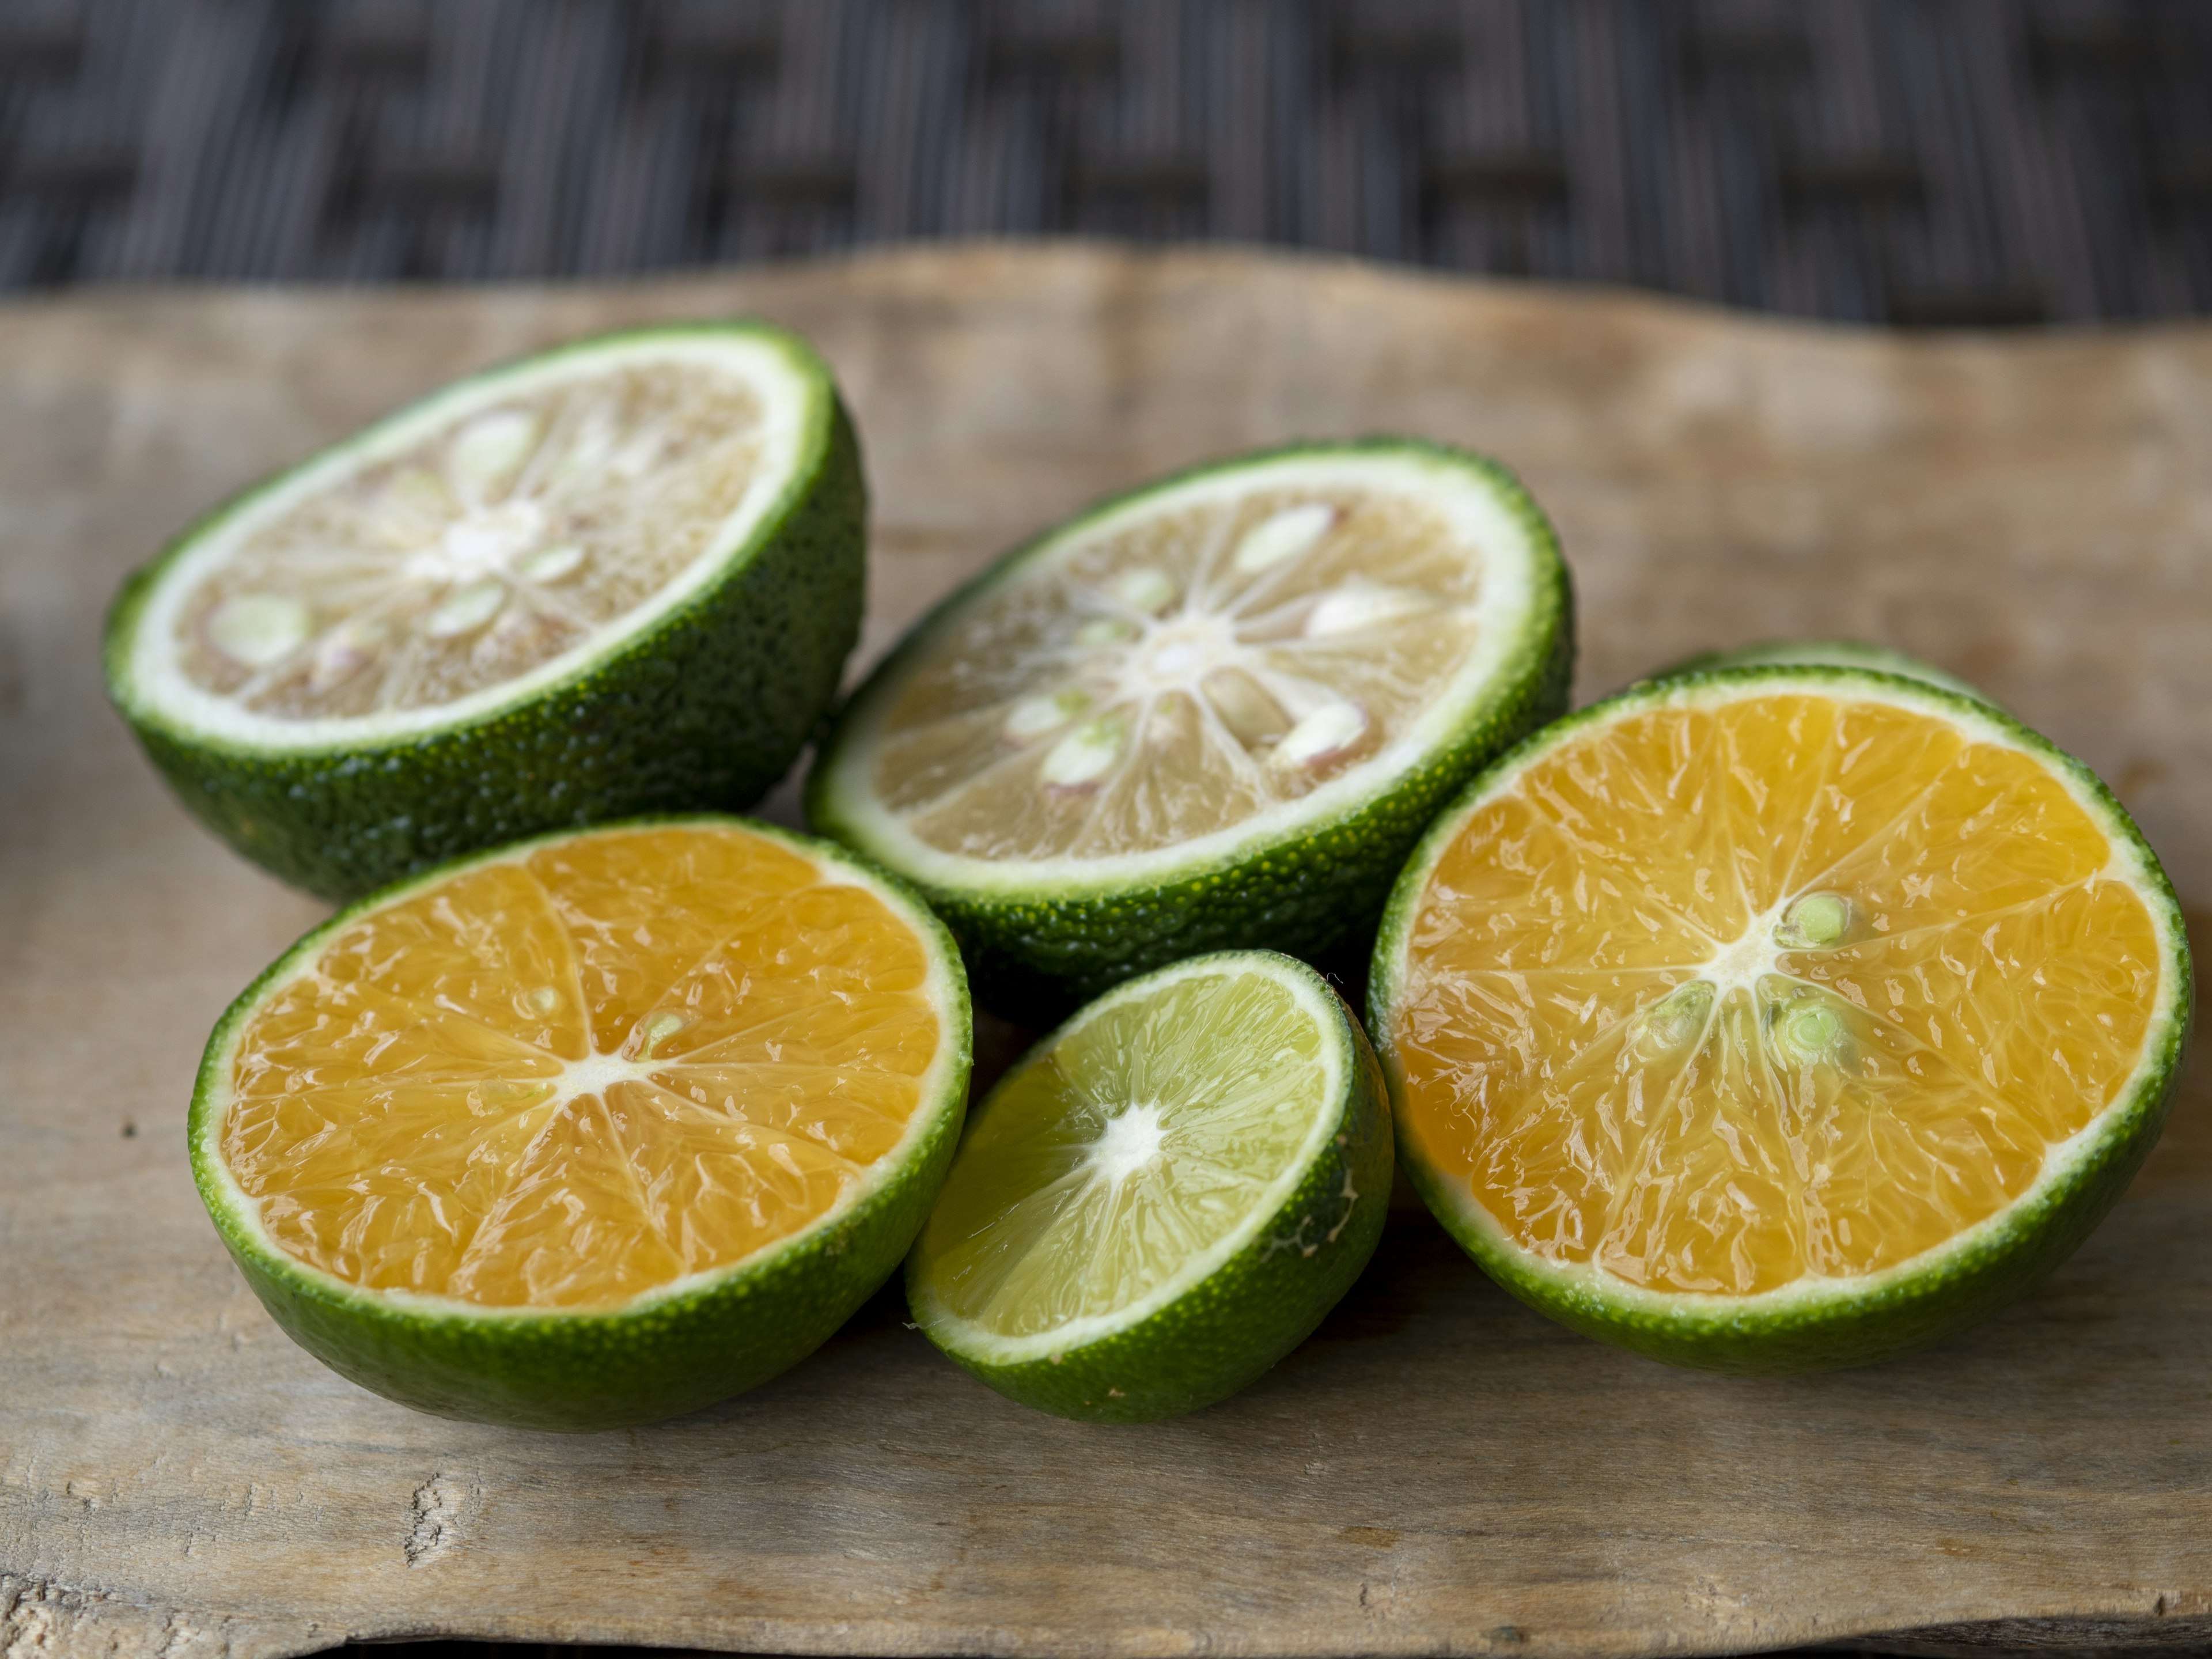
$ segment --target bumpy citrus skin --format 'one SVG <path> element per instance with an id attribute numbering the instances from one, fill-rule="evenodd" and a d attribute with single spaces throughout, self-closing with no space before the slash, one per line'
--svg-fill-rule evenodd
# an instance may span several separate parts
<path id="1" fill-rule="evenodd" d="M 295 886 L 341 902 L 454 856 L 545 830 L 642 813 L 747 808 L 782 778 L 829 707 L 857 634 L 864 600 L 866 492 L 857 437 L 825 365 L 798 338 L 762 324 L 731 323 L 650 328 L 574 342 L 549 357 L 620 341 L 738 332 L 770 340 L 816 390 L 793 487 L 715 578 L 622 645 L 528 700 L 428 732 L 334 749 L 273 751 L 236 746 L 173 726 L 137 694 L 129 672 L 131 648 L 147 598 L 166 568 L 192 544 L 319 457 L 253 487 L 200 520 L 125 583 L 106 621 L 104 651 L 110 697 L 187 811 L 242 854 Z M 360 444 L 410 411 L 403 410 L 347 441 Z"/>
<path id="2" fill-rule="evenodd" d="M 2134 1085 L 2096 1121 L 2062 1175 L 1952 1241 L 1881 1274 L 1752 1296 L 1652 1293 L 1598 1273 L 1563 1268 L 1516 1246 L 1470 1196 L 1440 1178 L 1410 1141 L 1401 1138 L 1400 1167 L 1446 1231 L 1492 1279 L 1517 1299 L 1578 1332 L 1680 1366 L 1739 1376 L 1789 1375 L 1867 1365 L 1929 1346 L 1987 1319 L 2022 1297 L 2069 1257 L 2123 1194 L 2162 1131 L 2186 1056 L 2193 1018 L 2193 965 L 2185 942 L 2176 956 L 2179 979 L 2169 1016 L 2154 1021 Z M 2164 915 L 2173 939 L 2186 940 L 2179 904 L 2152 851 L 2118 801 L 2086 766 L 1985 702 L 1911 677 L 1835 665 L 1682 669 L 1586 708 L 1533 736 L 1493 764 L 1440 816 L 1401 873 L 1379 931 L 1370 975 L 1369 1022 L 1396 1103 L 1403 1095 L 1393 1038 L 1405 946 L 1431 866 L 1496 780 L 1577 729 L 1693 683 L 1773 680 L 1909 687 L 1926 699 L 1954 703 L 2002 726 L 2075 780 L 2098 803 L 2114 836 L 2133 843 L 2154 887 L 2141 896 Z"/>
<path id="3" fill-rule="evenodd" d="M 234 1212 L 234 1189 L 220 1167 L 220 1115 L 234 1044 L 269 988 L 360 915 L 471 866 L 465 857 L 359 902 L 305 936 L 239 996 L 216 1026 L 202 1060 L 187 1128 L 192 1169 L 203 1200 L 229 1254 L 272 1318 L 300 1346 L 347 1379 L 398 1403 L 441 1417 L 538 1430 L 582 1432 L 637 1426 L 696 1410 L 765 1382 L 814 1352 L 892 1274 L 921 1228 L 959 1140 L 971 1058 L 969 1003 L 952 942 L 917 900 L 908 908 L 950 968 L 957 996 L 943 1038 L 957 1050 L 941 1096 L 915 1109 L 927 1125 L 900 1175 L 824 1221 L 681 1291 L 613 1312 L 459 1312 L 451 1301 L 358 1290 L 278 1250 Z M 785 840 L 818 857 L 831 850 L 749 820 L 735 827 Z M 869 874 L 904 897 L 904 886 L 870 869 Z"/>
<path id="4" fill-rule="evenodd" d="M 1854 640 L 1773 640 L 1739 647 L 1697 654 L 1644 678 L 1655 681 L 1738 667 L 1822 665 L 1861 669 L 1918 680 L 1988 704 L 1990 700 L 1977 688 L 1951 673 L 1901 651 Z"/>
<path id="5" fill-rule="evenodd" d="M 1395 1162 L 1388 1093 L 1374 1051 L 1351 1011 L 1336 1002 L 1341 1035 L 1355 1058 L 1343 1110 L 1324 1153 L 1254 1241 L 1187 1292 L 1135 1326 L 1054 1358 L 999 1365 L 950 1342 L 911 1256 L 906 1271 L 909 1303 L 917 1321 L 947 1356 L 995 1391 L 1031 1408 L 1079 1421 L 1130 1424 L 1162 1420 L 1217 1403 L 1249 1385 L 1304 1341 L 1357 1280 L 1377 1247 L 1388 1212 Z"/>
<path id="6" fill-rule="evenodd" d="M 857 709 L 895 684 L 969 599 L 1003 581 L 1030 559 L 1098 518 L 1190 480 L 1273 459 L 1358 450 L 1430 452 L 1482 472 L 1515 513 L 1540 555 L 1534 614 L 1521 649 L 1499 672 L 1492 693 L 1469 714 L 1452 740 L 1355 810 L 1333 822 L 1299 827 L 1259 848 L 1155 884 L 1089 890 L 1070 884 L 981 893 L 933 883 L 917 872 L 901 868 L 960 940 L 975 994 L 986 1006 L 1024 1024 L 1048 1025 L 1127 979 L 1192 956 L 1227 948 L 1273 949 L 1310 961 L 1356 937 L 1363 945 L 1403 860 L 1439 807 L 1490 759 L 1566 709 L 1575 652 L 1572 586 L 1554 532 L 1540 507 L 1504 467 L 1484 456 L 1395 437 L 1322 447 L 1290 446 L 1188 469 L 1105 500 L 1015 549 L 934 608 L 853 695 L 812 767 L 805 796 L 808 823 L 818 832 L 881 861 L 884 854 L 840 807 L 830 775 Z"/>

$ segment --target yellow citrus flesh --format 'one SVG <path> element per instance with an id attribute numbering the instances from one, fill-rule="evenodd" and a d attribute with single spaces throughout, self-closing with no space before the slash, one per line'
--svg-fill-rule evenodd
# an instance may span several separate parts
<path id="1" fill-rule="evenodd" d="M 1323 487 L 1255 483 L 1251 487 L 1111 522 L 1017 575 L 968 613 L 915 672 L 886 716 L 872 779 L 878 797 L 923 843 L 948 854 L 997 860 L 1094 859 L 1148 852 L 1229 828 L 1298 798 L 1371 756 L 1415 723 L 1467 661 L 1474 646 L 1481 550 L 1442 511 L 1411 493 L 1342 483 Z"/>
<path id="2" fill-rule="evenodd" d="M 777 841 L 733 828 L 672 826 L 579 836 L 465 871 L 346 926 L 252 1018 L 236 1048 L 222 1154 L 278 1248 L 355 1285 L 438 1294 L 491 1307 L 574 1309 L 619 1304 L 686 1275 L 731 1264 L 803 1228 L 836 1206 L 900 1140 L 945 1033 L 929 991 L 930 957 L 914 926 L 878 896 Z"/>
<path id="3" fill-rule="evenodd" d="M 1871 698 L 1760 691 L 1730 701 L 1649 708 L 1573 732 L 1475 810 L 1436 862 L 1410 921 L 1393 1034 L 1407 1091 L 1401 1126 L 1418 1158 L 1477 1201 L 1515 1245 L 1556 1262 L 1584 1264 L 1655 1291 L 1747 1295 L 1895 1267 L 2002 1210 L 2034 1183 L 2047 1154 L 2110 1105 L 2136 1069 L 2160 987 L 2161 951 L 2151 911 L 2117 866 L 2110 836 L 2044 760 L 1929 714 Z"/>
<path id="4" fill-rule="evenodd" d="M 442 704 L 513 679 L 575 647 L 651 599 L 692 564 L 744 495 L 762 463 L 762 406 L 735 373 L 675 360 L 583 371 L 466 412 L 399 453 L 351 471 L 251 532 L 185 600 L 177 619 L 178 665 L 191 684 L 260 715 L 289 720 L 355 717 Z"/>

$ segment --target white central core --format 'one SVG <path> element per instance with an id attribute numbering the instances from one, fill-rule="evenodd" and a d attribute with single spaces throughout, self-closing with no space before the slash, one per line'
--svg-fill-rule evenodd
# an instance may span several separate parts
<path id="1" fill-rule="evenodd" d="M 536 502 L 520 499 L 467 514 L 449 525 L 438 539 L 410 556 L 402 566 L 407 577 L 434 583 L 464 581 L 476 576 L 502 572 L 516 556 L 533 547 L 544 534 L 545 513 Z"/>
<path id="2" fill-rule="evenodd" d="M 604 1094 L 608 1088 L 619 1082 L 649 1080 L 653 1073 L 665 1069 L 669 1062 L 626 1059 L 619 1054 L 593 1054 L 582 1060 L 568 1062 L 557 1083 L 569 1097 L 586 1094 Z"/>
<path id="3" fill-rule="evenodd" d="M 1108 1120 L 1103 1134 L 1091 1148 L 1089 1168 L 1098 1178 L 1117 1183 L 1144 1170 L 1161 1157 L 1164 1140 L 1164 1127 L 1160 1109 L 1155 1103 L 1132 1104 Z"/>
<path id="4" fill-rule="evenodd" d="M 1187 613 L 1153 629 L 1146 642 L 1133 653 L 1128 678 L 1132 691 L 1139 692 L 1194 684 L 1216 667 L 1236 662 L 1245 654 L 1227 619 L 1213 615 Z"/>
<path id="5" fill-rule="evenodd" d="M 1713 984 L 1717 1000 L 1735 988 L 1752 989 L 1760 977 L 1777 973 L 1781 948 L 1775 935 L 1788 908 L 1786 901 L 1757 919 L 1736 941 L 1719 947 L 1701 970 L 1699 977 Z"/>

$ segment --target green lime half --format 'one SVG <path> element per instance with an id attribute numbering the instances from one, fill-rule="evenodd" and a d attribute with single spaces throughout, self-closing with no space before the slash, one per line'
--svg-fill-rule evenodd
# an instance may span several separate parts
<path id="1" fill-rule="evenodd" d="M 1390 1079 L 1402 1167 L 1448 1230 L 1506 1289 L 1577 1329 L 1686 1365 L 1753 1374 L 1862 1364 L 1939 1340 L 1999 1310 L 2066 1257 L 2116 1200 L 2161 1130 L 2186 1048 L 2192 970 L 2179 908 L 2158 862 L 2123 808 L 2084 767 L 1985 703 L 1890 673 L 1811 665 L 1730 669 L 1649 683 L 1553 725 L 1498 763 L 1437 820 L 1393 894 L 1373 961 L 1370 1024 Z"/>
<path id="2" fill-rule="evenodd" d="M 1850 640 L 1768 641 L 1729 650 L 1703 653 L 1649 676 L 1655 680 L 1735 667 L 1826 665 L 1895 674 L 1990 703 L 1992 700 L 1970 684 L 1922 659 L 1891 647 Z"/>
<path id="3" fill-rule="evenodd" d="M 800 340 L 765 325 L 734 323 L 653 328 L 586 340 L 459 382 L 243 495 L 198 524 L 125 585 L 108 618 L 105 650 L 110 695 L 185 806 L 240 851 L 284 878 L 327 897 L 346 899 L 453 855 L 544 830 L 648 811 L 745 806 L 784 774 L 828 704 L 857 632 L 864 583 L 865 494 L 855 440 L 826 368 Z"/>
<path id="4" fill-rule="evenodd" d="M 1241 1389 L 1302 1342 L 1356 1279 L 1380 1238 L 1393 1176 L 1389 1118 L 1373 1053 L 1348 1010 L 1313 969 L 1273 952 L 1226 952 L 1193 959 L 1127 984 L 1078 1013 L 993 1091 L 963 1146 L 907 1269 L 911 1308 L 933 1342 L 991 1387 L 1021 1402 L 1059 1415 L 1095 1421 L 1142 1422 L 1198 1409 Z"/>
<path id="5" fill-rule="evenodd" d="M 1436 808 L 1491 756 L 1563 708 L 1572 648 L 1569 583 L 1551 530 L 1530 497 L 1494 462 L 1431 444 L 1380 440 L 1287 449 L 1211 465 L 1106 502 L 1018 549 L 927 617 L 853 698 L 809 783 L 811 823 L 917 884 L 960 938 L 984 1001 L 1038 1023 L 1136 973 L 1214 947 L 1267 947 L 1310 956 L 1371 926 L 1393 873 Z"/>
<path id="6" fill-rule="evenodd" d="M 759 1383 L 811 1352 L 896 1268 L 924 1220 L 959 1135 L 969 1066 L 969 1007 L 951 939 L 911 895 L 830 846 L 735 818 L 695 817 L 564 832 L 459 861 L 361 902 L 304 938 L 232 1005 L 206 1048 L 189 1124 L 193 1175 L 225 1245 L 276 1322 L 313 1355 L 362 1386 L 429 1413 L 525 1427 L 580 1431 L 625 1426 L 683 1413 Z"/>

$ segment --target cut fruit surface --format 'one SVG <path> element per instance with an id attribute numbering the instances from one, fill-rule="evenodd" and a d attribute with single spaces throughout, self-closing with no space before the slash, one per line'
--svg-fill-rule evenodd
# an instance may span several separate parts
<path id="1" fill-rule="evenodd" d="M 915 1316 L 934 1341 L 995 1389 L 1042 1409 L 1098 1420 L 1144 1421 L 1206 1405 L 1239 1389 L 1297 1344 L 1348 1287 L 1373 1249 L 1387 1206 L 1392 1158 L 1380 1079 L 1364 1036 L 1326 983 L 1304 965 L 1267 951 L 1203 957 L 1126 985 L 1076 1016 L 998 1086 L 978 1115 L 908 1267 Z"/>
<path id="2" fill-rule="evenodd" d="M 285 1315 L 301 1296 L 357 1316 L 354 1345 L 374 1357 L 380 1332 L 432 1339 L 498 1315 L 578 1316 L 619 1358 L 625 1320 L 645 1351 L 690 1322 L 708 1338 L 793 1359 L 823 1339 L 897 1260 L 921 1220 L 957 1130 L 969 1049 L 964 994 L 948 940 L 913 901 L 819 845 L 730 820 L 691 820 L 569 835 L 488 856 L 363 905 L 306 939 L 234 1009 L 211 1043 L 194 1113 L 195 1165 L 212 1213 L 274 1312 L 312 1350 L 374 1388 L 358 1354 L 322 1347 Z M 702 1402 L 732 1391 L 729 1364 L 662 1381 Z M 733 1316 L 729 1297 L 782 1263 L 798 1282 Z M 543 1413 L 602 1391 L 574 1376 L 547 1376 Z"/>
<path id="3" fill-rule="evenodd" d="M 127 588 L 110 623 L 108 674 L 116 702 L 193 807 L 252 854 L 317 890 L 344 896 L 423 861 L 562 822 L 665 807 L 744 805 L 781 772 L 825 703 L 858 623 L 862 495 L 850 438 L 825 370 L 799 342 L 769 328 L 720 325 L 647 330 L 584 342 L 459 383 L 264 485 L 194 528 Z M 516 783 L 450 801 L 445 772 Z M 610 740 L 603 756 L 576 750 L 580 724 Z M 542 743 L 569 744 L 565 761 L 530 751 Z"/>
<path id="4" fill-rule="evenodd" d="M 1508 1286 L 1577 1323 L 1680 1359 L 1745 1368 L 1869 1358 L 1977 1316 L 2079 1240 L 2156 1135 L 2185 1024 L 2190 969 L 2175 905 L 2154 860 L 2116 803 L 2076 764 L 1984 706 L 1844 668 L 1711 672 L 1638 690 L 1559 724 L 1495 769 L 1441 820 L 1402 878 L 1376 954 L 1373 1014 L 1392 1078 L 1403 1158 L 1439 1216 Z"/>
<path id="5" fill-rule="evenodd" d="M 1427 445 L 1382 441 L 1295 450 L 1221 464 L 1108 503 L 1015 553 L 927 619 L 855 697 L 812 781 L 809 809 L 819 826 L 924 885 L 966 941 L 1014 951 L 1024 972 L 1066 981 L 1075 995 L 1215 942 L 1316 949 L 1372 906 L 1430 809 L 1474 767 L 1559 705 L 1571 641 L 1565 579 L 1547 526 L 1512 480 L 1482 459 Z M 1249 867 L 1341 829 L 1346 836 L 1298 877 L 1338 888 L 1334 906 L 1300 905 Z M 1145 895 L 1167 933 L 1139 942 L 1112 910 Z M 1220 919 L 1202 918 L 1175 890 L 1200 874 Z M 1255 910 L 1276 918 L 1277 933 L 1238 931 Z"/>

